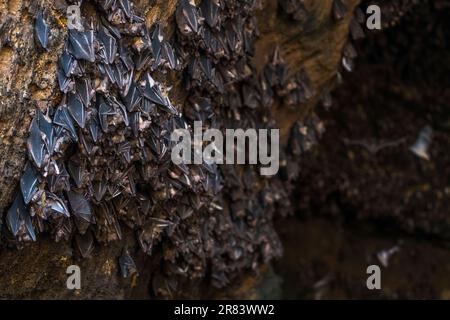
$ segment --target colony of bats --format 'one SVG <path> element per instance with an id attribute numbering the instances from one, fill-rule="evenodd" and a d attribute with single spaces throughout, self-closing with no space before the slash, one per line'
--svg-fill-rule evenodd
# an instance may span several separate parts
<path id="1" fill-rule="evenodd" d="M 2 237 L 11 246 L 21 247 L 28 242 L 38 240 L 40 233 L 49 234 L 56 241 L 71 241 L 82 257 L 89 257 L 95 247 L 121 239 L 124 227 L 133 230 L 140 250 L 151 256 L 156 248 L 162 251 L 161 271 L 153 279 L 153 287 L 156 294 L 169 297 L 176 289 L 178 280 L 207 278 L 214 286 L 223 287 L 242 270 L 252 269 L 282 254 L 282 246 L 272 225 L 273 217 L 291 212 L 290 196 L 300 169 L 299 156 L 317 142 L 325 127 L 314 113 L 292 127 L 288 144 L 281 151 L 281 167 L 278 175 L 268 179 L 259 177 L 255 166 L 175 165 L 170 160 L 171 148 L 170 134 L 177 128 L 190 129 L 194 120 L 202 120 L 206 128 L 278 128 L 273 116 L 275 100 L 285 108 L 301 108 L 304 103 L 317 95 L 305 70 L 291 75 L 278 49 L 274 49 L 261 72 L 257 72 L 252 60 L 258 35 L 255 15 L 261 4 L 259 0 L 227 0 L 179 1 L 170 38 L 166 34 L 167 26 L 156 23 L 149 29 L 144 19 L 129 0 L 90 1 L 100 19 L 84 17 L 82 28 L 68 30 L 64 50 L 59 58 L 57 79 L 62 98 L 59 104 L 37 109 L 29 129 L 27 144 L 28 158 L 20 183 L 18 195 L 3 220 Z M 364 15 L 361 10 L 349 12 L 344 0 L 334 0 L 330 14 L 337 23 L 348 14 L 354 15 L 348 43 L 344 49 L 342 63 L 344 70 L 352 71 L 356 51 L 351 42 L 363 37 Z M 55 21 L 46 8 L 39 8 L 35 17 L 35 41 L 40 50 L 52 50 L 52 40 L 49 25 Z M 294 22 L 306 19 L 308 12 L 302 1 L 279 0 L 280 6 Z M 170 102 L 171 85 L 164 80 L 169 73 L 181 77 L 186 99 L 180 105 Z M 123 278 L 145 271 L 137 269 L 133 259 L 134 248 L 124 248 L 122 256 L 118 260 Z M 328 94 L 323 97 L 326 105 L 332 103 Z"/>

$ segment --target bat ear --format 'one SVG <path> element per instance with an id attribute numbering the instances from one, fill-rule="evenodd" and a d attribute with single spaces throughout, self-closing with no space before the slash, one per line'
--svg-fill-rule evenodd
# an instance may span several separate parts
<path id="1" fill-rule="evenodd" d="M 414 144 L 409 148 L 411 152 L 412 152 L 418 157 L 426 160 L 430 160 L 429 149 L 430 144 L 432 139 L 432 133 L 433 135 L 432 128 L 429 126 L 425 126 L 421 131 Z"/>

